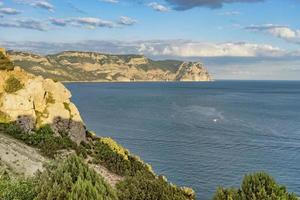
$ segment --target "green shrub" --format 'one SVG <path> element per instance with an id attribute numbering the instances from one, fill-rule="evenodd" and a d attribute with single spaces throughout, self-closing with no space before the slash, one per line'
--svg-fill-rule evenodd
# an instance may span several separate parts
<path id="1" fill-rule="evenodd" d="M 23 84 L 15 77 L 14 76 L 10 76 L 5 82 L 4 88 L 5 92 L 9 93 L 13 93 L 18 91 L 19 90 L 23 88 Z"/>
<path id="2" fill-rule="evenodd" d="M 116 200 L 117 196 L 114 190 L 93 170 L 89 169 L 82 159 L 76 156 L 71 156 L 59 165 L 54 166 L 50 167 L 44 172 L 38 176 L 39 183 L 38 181 L 37 191 L 38 195 L 37 194 L 36 200 L 54 199 L 61 200 L 69 199 L 70 200 L 87 200 L 91 199 L 100 200 Z"/>
<path id="3" fill-rule="evenodd" d="M 47 126 L 42 127 L 34 133 L 30 134 L 25 133 L 17 126 L 13 124 L 9 124 L 11 125 L 8 125 L 5 132 L 13 137 L 23 141 L 27 144 L 34 147 L 39 148 L 40 150 L 45 156 L 53 158 L 56 155 L 57 151 L 67 149 L 76 149 L 77 145 L 65 134 L 61 134 L 60 136 L 56 136 L 50 126 L 46 125 Z"/>
<path id="4" fill-rule="evenodd" d="M 14 64 L 10 61 L 8 57 L 6 56 L 1 52 L 0 53 L 0 70 L 13 70 L 14 68 Z"/>
<path id="5" fill-rule="evenodd" d="M 117 195 L 114 189 L 105 182 L 95 171 L 88 168 L 81 158 L 73 155 L 59 164 L 55 164 L 51 166 L 47 166 L 45 171 L 36 175 L 36 176 L 30 179 L 21 178 L 19 179 L 11 179 L 7 173 L 0 176 L 0 199 L 3 200 L 65 200 L 117 200 Z"/>
<path id="6" fill-rule="evenodd" d="M 32 200 L 35 198 L 36 194 L 34 187 L 36 183 L 35 183 L 34 179 L 21 179 L 23 178 L 17 179 L 11 179 L 7 173 L 3 173 L 5 174 L 0 175 L 0 199 L 3 200 Z"/>
<path id="7" fill-rule="evenodd" d="M 214 200 L 240 200 L 241 198 L 240 190 L 235 189 L 235 188 L 226 189 L 222 188 L 218 188 L 213 199 Z"/>
<path id="8" fill-rule="evenodd" d="M 136 176 L 132 177 L 128 177 L 123 181 L 117 184 L 117 188 L 118 196 L 120 200 L 150 200 L 192 200 L 196 199 L 195 194 L 191 189 L 187 190 L 186 188 L 179 188 L 175 186 L 168 183 L 165 178 L 161 176 L 156 178 L 152 178 L 145 175 L 139 172 Z"/>
<path id="9" fill-rule="evenodd" d="M 285 187 L 278 184 L 272 177 L 265 173 L 258 173 L 254 174 L 250 174 L 245 176 L 240 189 L 229 189 L 219 188 L 214 196 L 214 200 L 297 200 L 297 197 L 293 194 L 288 193 Z"/>
<path id="10" fill-rule="evenodd" d="M 130 154 L 128 150 L 124 148 L 111 139 L 107 138 L 100 138 L 95 141 L 94 145 L 94 154 L 92 155 L 94 163 L 103 165 L 113 172 L 120 175 L 125 176 L 134 176 L 137 172 L 141 172 L 150 177 L 154 177 L 154 174 L 150 166 L 146 164 L 137 157 Z"/>

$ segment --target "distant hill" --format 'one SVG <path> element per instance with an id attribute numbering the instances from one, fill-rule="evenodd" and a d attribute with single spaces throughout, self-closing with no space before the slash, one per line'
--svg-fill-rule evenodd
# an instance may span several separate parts
<path id="1" fill-rule="evenodd" d="M 173 60 L 155 61 L 140 55 L 113 55 L 91 52 L 83 52 L 69 51 L 56 54 L 43 56 L 35 54 L 23 52 L 7 51 L 8 54 L 15 65 L 20 67 L 33 74 L 37 75 L 41 75 L 47 78 L 51 78 L 60 81 L 84 81 L 107 82 L 119 82 L 142 81 L 211 81 L 212 79 L 208 72 L 201 63 L 195 62 L 185 62 Z"/>

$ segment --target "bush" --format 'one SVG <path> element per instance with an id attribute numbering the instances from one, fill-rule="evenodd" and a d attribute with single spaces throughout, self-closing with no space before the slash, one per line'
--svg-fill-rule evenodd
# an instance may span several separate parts
<path id="1" fill-rule="evenodd" d="M 0 175 L 0 199 L 7 200 L 32 200 L 35 198 L 36 194 L 34 187 L 36 183 L 35 183 L 34 179 L 17 179 L 15 180 L 11 179 L 9 175 L 5 172 L 4 174 Z"/>
<path id="2" fill-rule="evenodd" d="M 136 176 L 132 177 L 128 177 L 123 181 L 117 184 L 118 196 L 120 200 L 145 200 L 175 200 L 173 199 L 180 200 L 192 200 L 196 199 L 195 194 L 191 189 L 187 190 L 186 188 L 179 188 L 173 185 L 171 185 L 166 181 L 164 177 L 161 176 L 156 178 L 150 178 L 146 176 L 139 172 Z"/>
<path id="3" fill-rule="evenodd" d="M 215 195 L 214 200 L 297 200 L 297 197 L 293 194 L 288 193 L 285 187 L 277 184 L 275 180 L 266 173 L 258 173 L 254 174 L 250 174 L 245 176 L 240 189 L 229 189 L 219 188 Z"/>
<path id="4" fill-rule="evenodd" d="M 31 179 L 11 179 L 7 173 L 0 176 L 0 200 L 45 200 L 47 199 L 56 200 L 117 200 L 117 196 L 115 190 L 108 185 L 96 172 L 88 168 L 88 166 L 84 163 L 82 159 L 76 156 L 71 156 L 59 164 L 48 166 L 45 171 L 37 175 Z"/>
<path id="5" fill-rule="evenodd" d="M 0 70 L 13 70 L 14 68 L 14 64 L 10 61 L 8 57 L 6 57 L 1 51 L 0 54 Z"/>
<path id="6" fill-rule="evenodd" d="M 55 199 L 60 200 L 66 200 L 64 199 L 73 200 L 87 200 L 91 199 L 100 200 L 116 200 L 117 196 L 114 190 L 93 170 L 89 169 L 82 159 L 76 156 L 71 156 L 62 163 L 58 165 L 49 168 L 44 172 L 38 176 L 38 180 L 39 180 L 37 188 L 37 194 L 36 200 Z"/>
<path id="7" fill-rule="evenodd" d="M 239 200 L 241 199 L 241 195 L 240 190 L 234 188 L 226 189 L 222 188 L 218 188 L 213 199 L 214 200 Z"/>
<path id="8" fill-rule="evenodd" d="M 18 91 L 19 90 L 23 88 L 23 84 L 16 78 L 14 76 L 10 76 L 5 82 L 4 88 L 5 92 L 9 93 L 13 93 Z"/>
<path id="9" fill-rule="evenodd" d="M 102 164 L 110 170 L 115 173 L 122 176 L 133 176 L 139 172 L 141 172 L 150 177 L 154 177 L 155 176 L 150 166 L 146 164 L 137 157 L 130 154 L 128 150 L 124 148 L 111 139 L 109 138 L 102 138 L 96 140 L 94 144 L 94 154 L 91 156 L 94 158 L 93 162 L 97 164 Z"/>
<path id="10" fill-rule="evenodd" d="M 25 133 L 17 126 L 13 124 L 9 124 L 11 125 L 8 125 L 5 132 L 10 135 L 17 139 L 24 141 L 27 144 L 34 147 L 39 148 L 42 153 L 43 154 L 48 157 L 52 158 L 56 155 L 57 151 L 65 149 L 75 149 L 78 147 L 77 146 L 67 135 L 63 134 L 59 136 L 55 136 L 55 135 L 50 126 L 46 125 L 47 126 L 42 127 L 34 133 L 30 134 Z"/>

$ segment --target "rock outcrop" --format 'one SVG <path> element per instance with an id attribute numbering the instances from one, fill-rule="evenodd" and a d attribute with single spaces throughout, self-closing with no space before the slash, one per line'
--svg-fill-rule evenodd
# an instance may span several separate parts
<path id="1" fill-rule="evenodd" d="M 201 63 L 183 63 L 177 71 L 175 80 L 184 82 L 189 81 L 197 81 L 195 82 L 204 81 L 210 81 L 212 80 L 208 72 L 203 66 Z"/>
<path id="2" fill-rule="evenodd" d="M 50 79 L 45 79 L 40 76 L 35 76 L 28 73 L 16 66 L 15 69 L 11 71 L 0 71 L 0 119 L 5 120 L 8 122 L 16 122 L 24 130 L 29 133 L 34 129 L 46 125 L 50 125 L 54 131 L 58 134 L 63 132 L 69 135 L 69 136 L 74 142 L 79 143 L 86 140 L 86 132 L 84 124 L 79 112 L 74 104 L 70 101 L 71 93 L 66 89 L 62 83 L 54 81 Z M 16 91 L 12 92 L 5 89 L 9 83 L 6 81 L 12 77 L 19 82 L 22 87 Z"/>
<path id="3" fill-rule="evenodd" d="M 193 62 L 185 62 L 173 60 L 155 61 L 140 55 L 113 55 L 90 52 L 78 52 L 74 51 L 64 52 L 53 55 L 42 56 L 34 54 L 22 52 L 15 52 L 9 51 L 8 53 L 16 65 L 35 75 L 42 75 L 43 77 L 50 78 L 61 81 L 84 81 L 105 82 L 109 82 L 152 81 L 211 81 L 212 79 L 208 72 L 201 63 Z"/>

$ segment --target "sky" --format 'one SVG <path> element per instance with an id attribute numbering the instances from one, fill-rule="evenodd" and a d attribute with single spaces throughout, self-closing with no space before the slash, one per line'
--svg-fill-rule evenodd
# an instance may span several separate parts
<path id="1" fill-rule="evenodd" d="M 300 0 L 83 0 L 0 0 L 0 45 L 8 49 L 27 51 L 43 54 L 49 54 L 67 50 L 91 51 L 118 54 L 142 54 L 154 59 L 174 59 L 203 62 L 215 79 L 268 80 L 300 80 Z"/>

